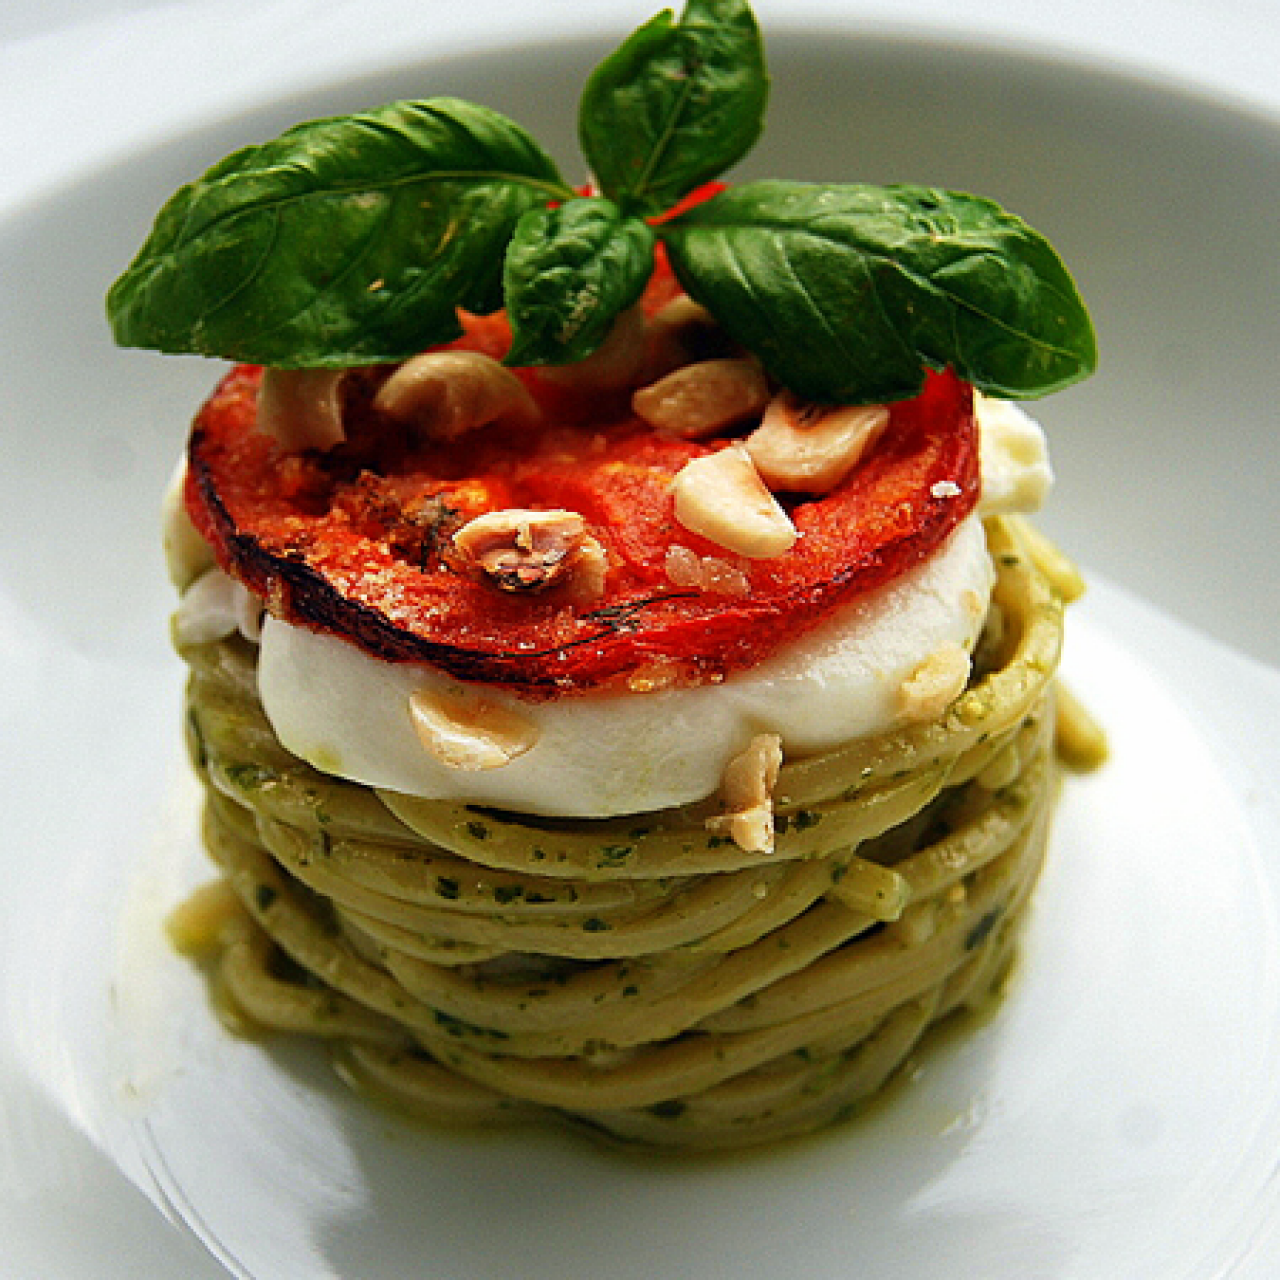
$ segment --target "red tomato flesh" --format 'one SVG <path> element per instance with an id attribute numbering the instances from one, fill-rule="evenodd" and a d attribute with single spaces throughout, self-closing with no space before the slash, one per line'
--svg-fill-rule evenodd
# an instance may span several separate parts
<path id="1" fill-rule="evenodd" d="M 220 565 L 292 623 L 338 635 L 385 661 L 428 663 L 457 677 L 544 696 L 610 686 L 656 671 L 684 683 L 716 680 L 758 662 L 842 605 L 891 581 L 929 556 L 976 503 L 979 479 L 971 390 L 951 373 L 931 374 L 920 397 L 892 406 L 890 424 L 874 449 L 834 491 L 821 497 L 780 495 L 800 535 L 792 551 L 771 560 L 746 561 L 682 528 L 674 518 L 671 480 L 689 460 L 724 447 L 725 440 L 687 441 L 659 436 L 631 414 L 625 402 L 583 398 L 521 370 L 545 414 L 535 430 L 481 429 L 449 445 L 412 444 L 406 431 L 378 415 L 369 402 L 384 371 L 365 371 L 348 379 L 345 442 L 327 453 L 285 454 L 255 426 L 259 369 L 242 365 L 228 374 L 197 417 L 190 442 L 186 503 L 195 525 L 212 545 Z M 449 533 L 485 511 L 518 507 L 579 511 L 610 559 L 605 598 L 581 602 L 559 586 L 541 594 L 513 594 L 456 567 Z M 667 552 L 676 545 L 733 563 L 751 582 L 745 597 L 675 587 L 666 574 Z M 501 356 L 508 340 L 505 322 L 497 316 L 470 320 L 462 345 Z"/>

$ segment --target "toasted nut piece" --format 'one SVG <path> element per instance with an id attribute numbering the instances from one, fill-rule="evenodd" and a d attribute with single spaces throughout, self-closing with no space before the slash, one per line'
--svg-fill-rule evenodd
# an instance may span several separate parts
<path id="1" fill-rule="evenodd" d="M 774 490 L 827 493 L 838 485 L 879 438 L 889 420 L 889 410 L 882 405 L 860 406 L 823 406 L 804 401 L 785 390 L 771 400 L 761 424 L 746 440 L 746 446 L 765 482 Z"/>
<path id="2" fill-rule="evenodd" d="M 772 852 L 774 845 L 774 829 L 772 793 L 777 781 L 782 760 L 781 740 L 778 734 L 759 734 L 752 738 L 746 749 L 727 763 L 722 778 L 720 796 L 727 813 L 706 820 L 707 830 L 727 833 L 740 848 L 747 852 Z"/>
<path id="3" fill-rule="evenodd" d="M 710 311 L 682 292 L 658 310 L 651 319 L 651 327 L 657 329 L 682 330 L 688 327 L 709 328 L 717 328 L 717 323 Z"/>
<path id="4" fill-rule="evenodd" d="M 540 737 L 538 727 L 513 709 L 464 690 L 416 690 L 409 698 L 409 711 L 413 728 L 424 748 L 444 766 L 461 771 L 484 771 L 504 766 L 533 747 Z"/>
<path id="5" fill-rule="evenodd" d="M 640 694 L 657 692 L 674 687 L 679 682 L 682 672 L 680 664 L 670 659 L 660 658 L 642 665 L 634 670 L 628 675 L 626 683 L 630 692 Z"/>
<path id="6" fill-rule="evenodd" d="M 705 592 L 735 596 L 746 596 L 750 590 L 750 580 L 743 570 L 730 562 L 717 557 L 700 557 L 692 549 L 675 543 L 668 549 L 664 565 L 668 579 L 676 586 L 682 588 L 694 587 Z"/>
<path id="7" fill-rule="evenodd" d="M 743 445 L 735 443 L 717 452 L 694 459 L 684 466 L 673 481 L 676 519 L 682 526 L 729 550 L 749 558 L 764 559 L 780 556 L 793 546 L 798 536 L 792 521 L 765 486 Z"/>
<path id="8" fill-rule="evenodd" d="M 282 369 L 269 367 L 264 369 L 257 397 L 257 428 L 273 438 L 288 452 L 298 452 L 305 449 L 327 450 L 346 439 L 342 421 L 339 385 L 345 373 L 343 369 Z"/>
<path id="9" fill-rule="evenodd" d="M 534 591 L 544 589 L 562 578 L 573 563 L 585 540 L 585 523 L 579 513 L 563 510 L 539 510 L 509 509 L 486 513 L 470 521 L 453 535 L 453 543 L 466 559 L 491 577 L 499 587 L 511 591 Z"/>
<path id="10" fill-rule="evenodd" d="M 632 410 L 648 424 L 665 433 L 683 438 L 699 438 L 721 432 L 762 413 L 770 401 L 770 391 L 763 371 L 751 359 L 714 359 L 686 365 L 635 393 L 632 398 Z"/>
<path id="11" fill-rule="evenodd" d="M 537 405 L 517 376 L 491 357 L 478 352 L 453 350 L 422 353 L 403 363 L 379 389 L 373 407 L 400 421 L 416 423 L 429 438 L 450 441 L 476 428 L 501 420 L 515 426 L 532 425 L 542 417 Z"/>
<path id="12" fill-rule="evenodd" d="M 604 596 L 609 564 L 608 555 L 602 544 L 590 535 L 584 535 L 575 551 L 566 562 L 565 574 L 567 578 L 563 585 L 573 600 L 583 603 L 597 601 Z"/>
<path id="13" fill-rule="evenodd" d="M 559 386 L 601 391 L 618 391 L 634 385 L 639 380 L 646 357 L 645 327 L 642 309 L 636 305 L 619 314 L 607 336 L 597 350 L 583 360 L 568 364 L 541 368 L 540 377 Z"/>
<path id="14" fill-rule="evenodd" d="M 647 383 L 655 381 L 678 368 L 697 361 L 729 355 L 735 351 L 732 342 L 708 311 L 685 294 L 680 294 L 649 318 L 646 329 L 647 352 L 642 381 Z"/>
<path id="15" fill-rule="evenodd" d="M 898 694 L 899 710 L 906 719 L 913 721 L 931 720 L 941 716 L 955 699 L 964 691 L 971 672 L 971 659 L 969 654 L 958 646 L 948 646 L 938 650 L 922 662 L 903 683 Z"/>

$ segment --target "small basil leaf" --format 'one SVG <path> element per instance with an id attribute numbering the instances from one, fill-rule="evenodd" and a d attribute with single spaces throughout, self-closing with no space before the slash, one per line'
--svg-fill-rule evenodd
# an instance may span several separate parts
<path id="1" fill-rule="evenodd" d="M 630 213 L 656 217 L 698 186 L 722 173 L 744 156 L 759 137 L 769 89 L 761 36 L 746 0 L 689 0 L 677 25 L 668 10 L 644 25 L 594 71 L 583 92 L 579 116 L 579 132 L 582 147 L 601 190 Z"/>
<path id="2" fill-rule="evenodd" d="M 614 203 L 601 198 L 580 198 L 556 207 L 530 211 L 521 218 L 507 252 L 504 273 L 506 303 L 514 338 L 506 363 L 513 365 L 565 364 L 583 359 L 601 345 L 618 313 L 637 302 L 653 269 L 654 233 L 641 219 L 625 217 Z"/>
<path id="3" fill-rule="evenodd" d="M 1086 377 L 1096 365 L 1095 340 L 1087 312 L 1066 269 L 1042 237 L 989 200 L 921 187 L 820 186 L 786 182 L 761 182 L 732 188 L 661 228 L 680 282 L 741 344 L 757 354 L 777 379 L 801 395 L 822 401 L 870 402 L 908 397 L 922 386 L 924 367 L 949 365 L 981 389 L 997 396 L 1034 398 Z"/>
<path id="4" fill-rule="evenodd" d="M 267 143 L 239 151 L 178 192 L 158 216 L 152 235 L 108 296 L 108 312 L 118 343 L 288 367 L 352 365 L 397 360 L 460 333 L 456 308 L 488 312 L 501 304 L 501 255 L 519 218 L 530 208 L 570 194 L 552 162 L 527 133 L 497 112 L 452 99 L 396 103 L 365 113 L 304 123 Z"/>

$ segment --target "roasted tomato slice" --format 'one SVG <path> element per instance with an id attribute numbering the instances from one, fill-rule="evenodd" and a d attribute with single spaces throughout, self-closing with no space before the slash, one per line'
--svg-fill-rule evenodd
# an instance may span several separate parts
<path id="1" fill-rule="evenodd" d="M 196 420 L 190 443 L 186 499 L 190 514 L 224 569 L 266 600 L 275 616 L 345 638 L 386 661 L 425 662 L 459 677 L 547 695 L 629 682 L 634 686 L 712 680 L 760 661 L 843 603 L 874 590 L 926 558 L 975 505 L 979 483 L 971 391 L 951 373 L 931 374 L 920 397 L 892 406 L 890 423 L 874 449 L 834 491 L 822 497 L 781 496 L 800 535 L 792 550 L 774 559 L 745 561 L 679 526 L 674 517 L 671 481 L 690 459 L 724 447 L 725 440 L 687 441 L 655 435 L 620 402 L 576 397 L 528 372 L 521 372 L 545 411 L 543 425 L 529 430 L 484 428 L 450 444 L 421 445 L 371 408 L 372 394 L 387 371 L 362 371 L 347 379 L 346 442 L 325 453 L 286 454 L 255 426 L 259 369 L 239 366 L 225 378 Z M 584 601 L 560 586 L 537 594 L 512 593 L 458 566 L 450 535 L 480 513 L 511 508 L 568 509 L 581 514 L 610 561 L 604 597 Z M 668 552 L 678 546 L 731 564 L 750 585 L 745 595 L 677 587 L 668 575 Z M 501 354 L 507 334 L 499 316 L 472 322 L 462 344 Z"/>

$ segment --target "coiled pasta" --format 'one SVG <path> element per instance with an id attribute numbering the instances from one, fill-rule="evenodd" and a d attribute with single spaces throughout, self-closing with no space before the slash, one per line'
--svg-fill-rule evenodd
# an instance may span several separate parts
<path id="1" fill-rule="evenodd" d="M 706 827 L 715 802 L 612 820 L 549 820 L 385 793 L 317 773 L 280 747 L 256 699 L 253 647 L 238 637 L 182 650 L 191 667 L 187 721 L 192 757 L 207 787 L 205 840 L 238 904 L 216 931 L 214 969 L 223 997 L 253 1024 L 332 1040 L 342 1074 L 358 1087 L 439 1120 L 473 1123 L 555 1113 L 628 1141 L 661 1146 L 742 1146 L 812 1129 L 842 1115 L 882 1086 L 934 1022 L 987 994 L 1003 975 L 1043 858 L 1056 778 L 1054 673 L 1061 643 L 1063 593 L 1072 590 L 1049 551 L 1016 520 L 991 520 L 987 537 L 998 580 L 970 686 L 941 717 L 784 764 L 774 795 L 779 836 L 771 853 L 748 853 Z"/>

